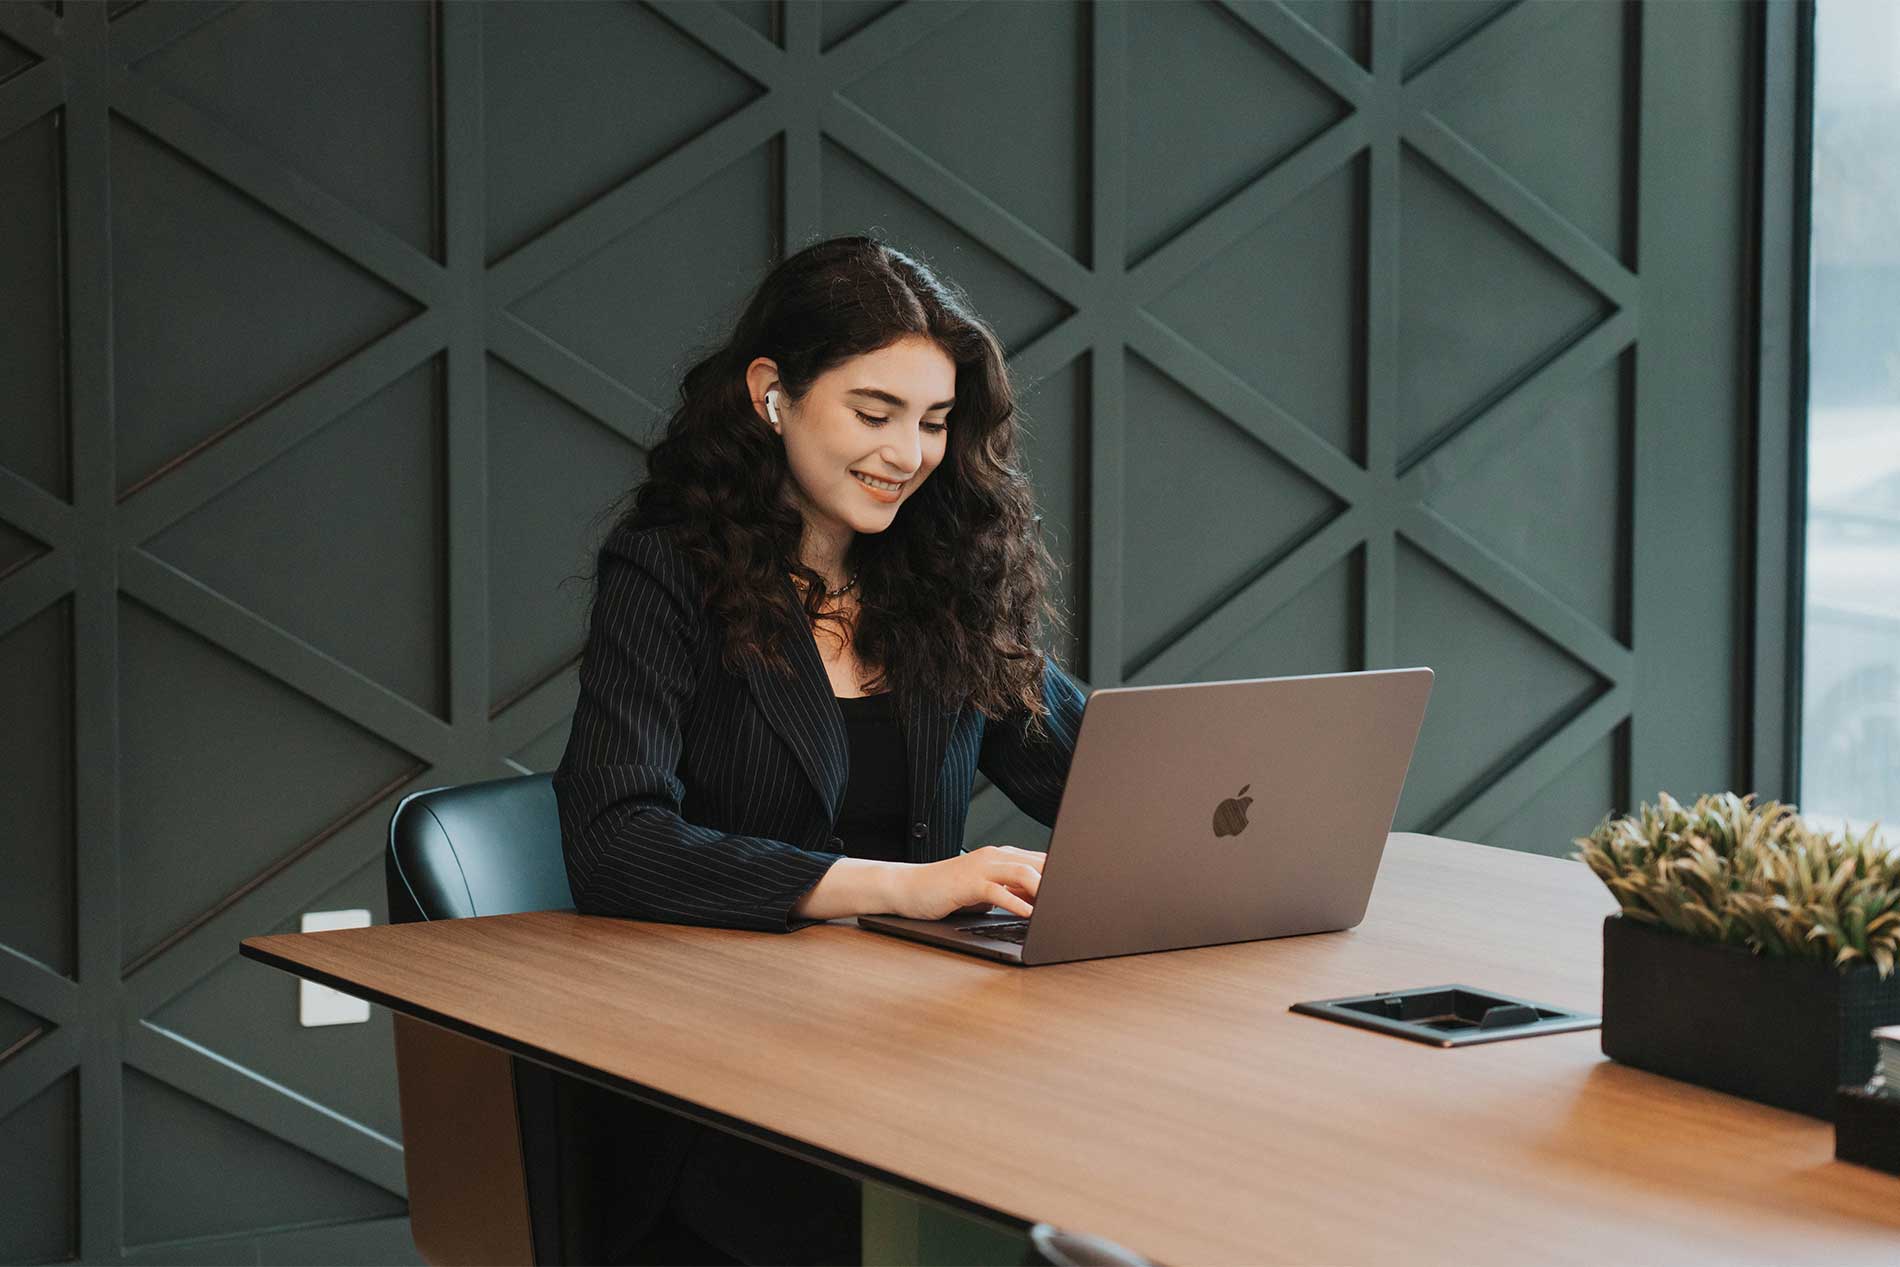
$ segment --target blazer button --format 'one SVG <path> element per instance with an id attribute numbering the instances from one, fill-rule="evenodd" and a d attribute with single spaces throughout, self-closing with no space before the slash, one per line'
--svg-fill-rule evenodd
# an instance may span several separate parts
<path id="1" fill-rule="evenodd" d="M 842 838 L 835 836 L 829 837 L 828 844 L 832 852 L 843 851 L 845 844 Z"/>
<path id="2" fill-rule="evenodd" d="M 919 821 L 913 824 L 911 831 L 912 837 L 920 841 L 928 839 L 929 830 L 927 823 Z"/>

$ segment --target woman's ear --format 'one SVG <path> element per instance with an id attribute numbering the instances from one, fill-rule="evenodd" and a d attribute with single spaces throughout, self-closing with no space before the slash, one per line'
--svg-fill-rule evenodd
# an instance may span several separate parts
<path id="1" fill-rule="evenodd" d="M 782 411 L 786 395 L 777 378 L 777 366 L 770 358 L 758 357 L 748 365 L 746 373 L 746 387 L 756 411 L 777 433 L 782 434 Z"/>

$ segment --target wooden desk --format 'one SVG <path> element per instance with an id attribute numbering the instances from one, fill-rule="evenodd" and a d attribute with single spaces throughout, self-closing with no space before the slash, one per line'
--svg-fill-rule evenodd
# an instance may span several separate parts
<path id="1" fill-rule="evenodd" d="M 1443 1050 L 1287 1011 L 1298 1000 L 1455 982 L 1593 1012 L 1599 1006 L 1601 920 L 1615 904 L 1582 865 L 1423 836 L 1394 835 L 1364 924 L 1348 932 L 1022 969 L 862 932 L 844 921 L 779 935 L 542 913 L 247 939 L 243 954 L 523 1054 L 786 1145 L 857 1174 L 1010 1218 L 1103 1235 L 1165 1264 L 1454 1262 L 1900 1263 L 1900 1179 L 1833 1161 L 1831 1125 L 1616 1065 L 1601 1057 L 1595 1031 Z"/>

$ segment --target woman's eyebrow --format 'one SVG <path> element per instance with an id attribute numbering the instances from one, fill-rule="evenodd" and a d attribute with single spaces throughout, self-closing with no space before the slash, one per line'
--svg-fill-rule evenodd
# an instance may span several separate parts
<path id="1" fill-rule="evenodd" d="M 908 402 L 898 396 L 880 389 L 864 387 L 849 390 L 844 394 L 872 398 L 899 408 L 907 408 Z M 926 411 L 952 408 L 955 403 L 954 398 L 931 404 Z"/>

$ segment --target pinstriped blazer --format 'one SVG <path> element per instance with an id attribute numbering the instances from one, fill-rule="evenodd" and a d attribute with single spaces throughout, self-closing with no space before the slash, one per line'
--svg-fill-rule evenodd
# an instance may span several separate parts
<path id="1" fill-rule="evenodd" d="M 552 780 L 572 894 L 579 912 L 783 932 L 817 921 L 792 919 L 790 909 L 844 853 L 834 829 L 847 778 L 847 730 L 813 638 L 791 638 L 792 680 L 752 664 L 736 675 L 719 664 L 724 631 L 701 605 L 697 574 L 663 525 L 634 531 L 617 527 L 599 550 L 595 601 L 580 670 L 580 692 L 566 751 Z M 1047 734 L 1029 736 L 1026 708 L 994 722 L 967 704 L 953 711 L 919 697 L 900 715 L 910 774 L 908 860 L 943 860 L 959 853 L 976 771 L 980 770 L 1029 816 L 1052 827 L 1069 770 L 1085 700 L 1080 686 L 1047 657 L 1042 682 Z"/>

